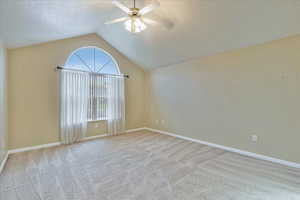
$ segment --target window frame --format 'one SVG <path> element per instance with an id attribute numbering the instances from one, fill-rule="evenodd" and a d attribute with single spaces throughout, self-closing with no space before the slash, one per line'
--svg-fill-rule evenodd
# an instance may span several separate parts
<path id="1" fill-rule="evenodd" d="M 109 56 L 111 60 L 112 60 L 116 67 L 118 72 L 117 74 L 120 75 L 121 73 L 118 62 L 117 61 L 110 53 L 99 47 L 95 46 L 83 46 L 85 47 L 81 47 L 76 49 L 70 53 L 64 65 L 64 67 L 68 68 L 67 62 L 68 63 L 70 59 L 74 54 L 82 49 L 84 49 L 91 48 L 96 49 L 100 51 Z M 95 72 L 90 71 L 86 71 L 86 72 L 95 73 Z M 97 73 L 101 74 L 101 72 L 99 72 Z M 72 69 L 71 67 L 70 69 Z M 84 69 L 83 71 L 85 71 Z"/>

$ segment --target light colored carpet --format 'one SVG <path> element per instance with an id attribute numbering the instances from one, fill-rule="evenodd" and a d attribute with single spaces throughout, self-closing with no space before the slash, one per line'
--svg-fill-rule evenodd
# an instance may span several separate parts
<path id="1" fill-rule="evenodd" d="M 120 136 L 108 137 L 67 146 L 62 146 L 12 155 L 0 177 L 0 200 L 7 200 L 119 200 L 300 200 L 300 170 L 279 165 L 242 156 L 206 146 L 163 135 L 147 132 L 140 132 Z"/>

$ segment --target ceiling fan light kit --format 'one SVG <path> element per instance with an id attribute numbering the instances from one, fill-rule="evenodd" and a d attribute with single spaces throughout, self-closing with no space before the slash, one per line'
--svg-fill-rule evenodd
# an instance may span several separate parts
<path id="1" fill-rule="evenodd" d="M 147 28 L 147 25 L 144 23 L 142 21 L 139 17 L 131 17 L 126 21 L 124 23 L 126 31 L 127 30 L 132 33 L 137 33 L 141 32 Z"/>
<path id="2" fill-rule="evenodd" d="M 142 16 L 152 11 L 160 5 L 159 2 L 155 1 L 151 4 L 141 9 L 137 8 L 136 7 L 135 0 L 134 1 L 134 7 L 132 8 L 128 8 L 124 5 L 118 1 L 114 0 L 113 3 L 116 6 L 126 13 L 129 17 L 124 17 L 107 22 L 104 24 L 113 24 L 115 23 L 124 22 L 125 28 L 128 31 L 132 33 L 139 33 L 143 31 L 147 28 L 147 24 L 155 24 L 155 21 L 145 18 Z"/>

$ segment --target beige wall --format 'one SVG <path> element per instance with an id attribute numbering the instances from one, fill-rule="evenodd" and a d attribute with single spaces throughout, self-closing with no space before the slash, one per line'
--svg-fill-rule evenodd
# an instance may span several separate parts
<path id="1" fill-rule="evenodd" d="M 126 58 L 95 34 L 52 42 L 8 51 L 9 70 L 9 148 L 12 149 L 54 142 L 58 141 L 58 78 L 53 68 L 58 65 L 63 65 L 69 54 L 74 50 L 83 46 L 97 46 L 104 49 L 113 55 L 119 63 L 122 73 L 128 74 L 132 77 L 126 81 L 126 107 L 127 129 L 137 128 L 146 126 L 175 133 L 181 135 L 223 145 L 291 161 L 300 162 L 300 150 L 299 146 L 300 136 L 300 85 L 300 36 L 287 38 L 269 43 L 204 58 L 157 69 L 147 73 Z M 106 129 L 106 123 L 103 121 L 89 124 L 89 136 L 105 133 Z M 259 139 L 257 143 L 252 143 L 249 137 L 253 134 L 258 135 Z M 145 117 L 145 107 L 147 112 Z"/>
<path id="2" fill-rule="evenodd" d="M 7 81 L 6 57 L 6 49 L 5 49 L 0 40 L 0 165 L 4 157 L 7 152 L 7 104 L 7 91 L 6 93 L 7 84 L 6 79 Z"/>
<path id="3" fill-rule="evenodd" d="M 56 142 L 59 140 L 58 120 L 58 74 L 53 70 L 57 65 L 63 65 L 71 52 L 78 48 L 85 46 L 97 46 L 109 52 L 118 62 L 121 72 L 130 75 L 130 79 L 126 80 L 126 123 L 127 129 L 139 128 L 144 126 L 144 82 L 145 74 L 143 70 L 118 52 L 107 43 L 96 35 L 93 34 L 85 36 L 67 39 L 38 45 L 16 49 L 11 49 L 8 51 L 9 71 L 9 148 L 11 149 Z M 88 137 L 106 132 L 106 123 L 102 121 L 98 123 L 98 128 L 95 123 L 89 124 Z"/>
<path id="4" fill-rule="evenodd" d="M 275 41 L 266 44 L 220 54 L 151 71 L 148 78 L 149 94 L 148 92 L 147 122 L 148 126 L 185 136 L 270 156 L 300 163 L 300 85 L 300 36 Z M 257 143 L 250 142 L 251 134 L 257 134 L 259 138 Z"/>

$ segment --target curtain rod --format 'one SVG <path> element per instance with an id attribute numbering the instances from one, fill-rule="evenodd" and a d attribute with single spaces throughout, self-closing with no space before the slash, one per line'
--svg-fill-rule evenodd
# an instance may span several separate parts
<path id="1" fill-rule="evenodd" d="M 91 74 L 105 75 L 103 76 L 107 75 L 108 76 L 123 76 L 125 78 L 130 78 L 129 75 L 121 74 L 120 75 L 116 74 L 99 73 L 95 72 L 90 72 L 82 70 L 76 69 L 72 69 L 59 66 L 58 66 L 54 69 L 57 70 L 65 70 L 72 71 L 83 72 Z"/>

